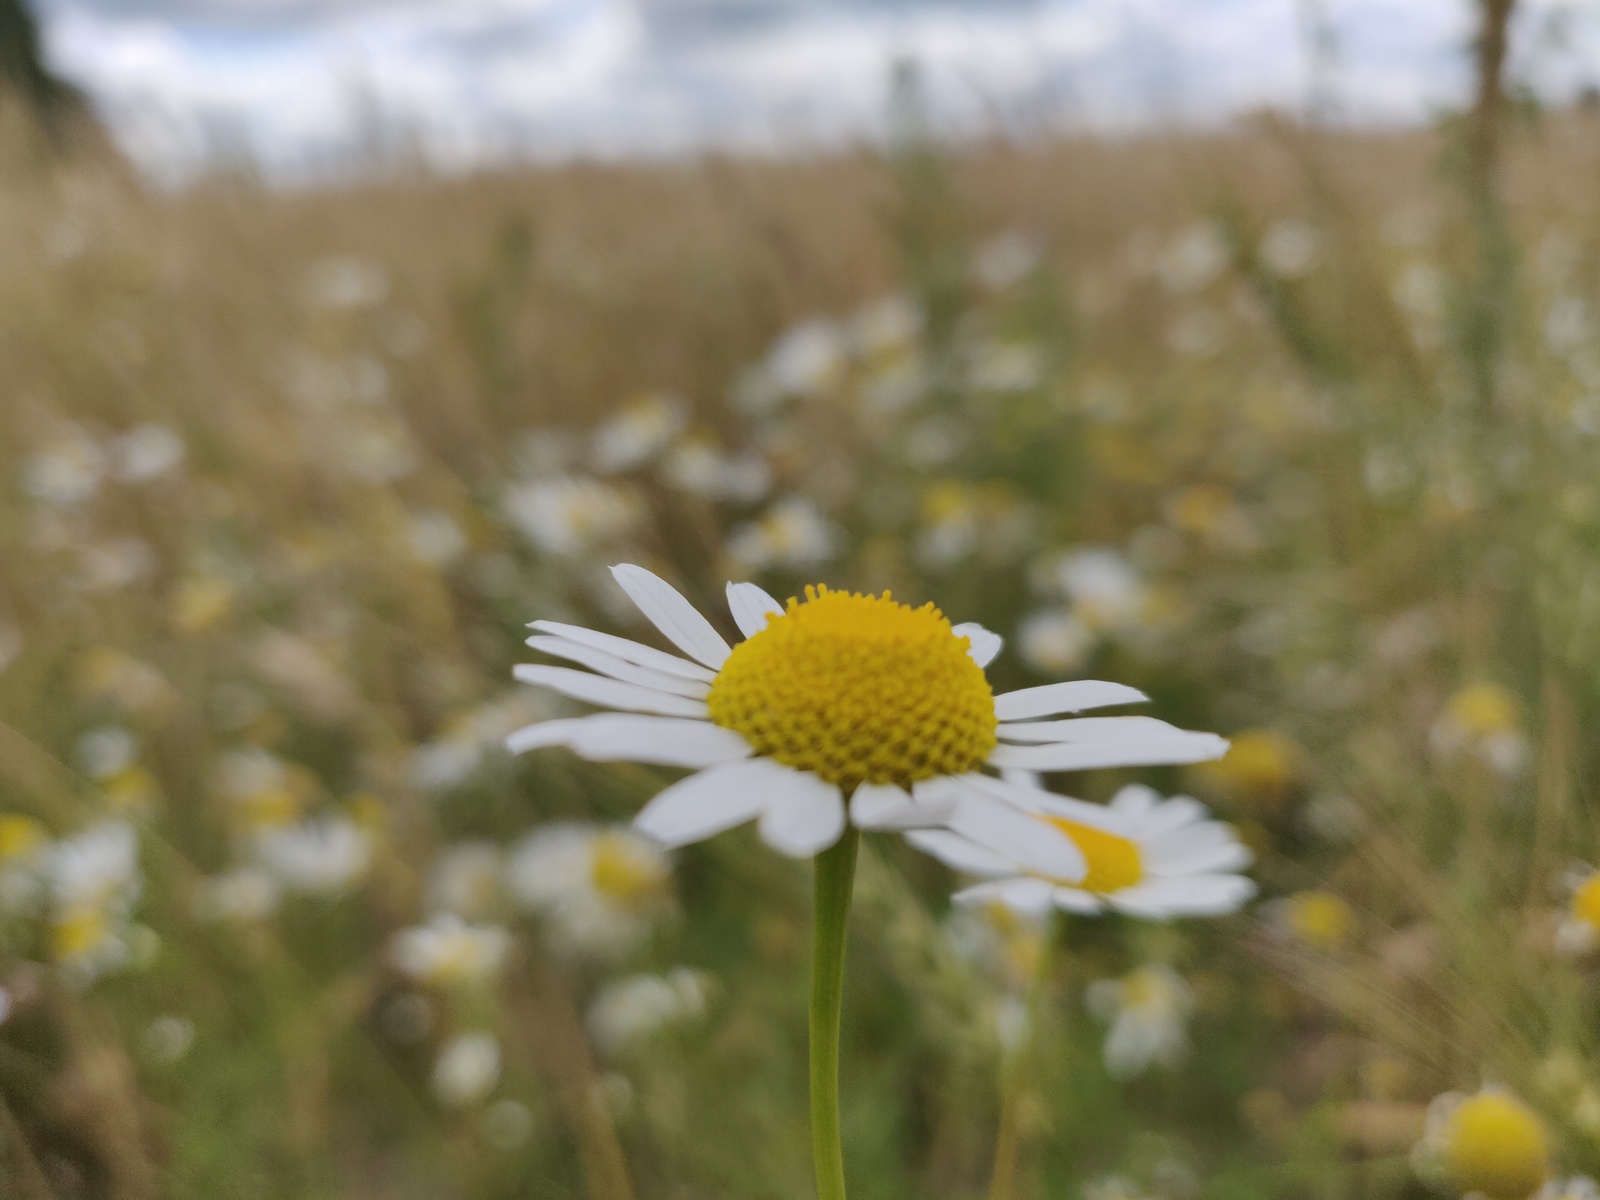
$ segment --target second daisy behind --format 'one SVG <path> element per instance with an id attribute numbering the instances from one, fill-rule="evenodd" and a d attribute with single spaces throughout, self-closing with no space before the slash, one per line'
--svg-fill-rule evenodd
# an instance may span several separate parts
<path id="1" fill-rule="evenodd" d="M 860 828 L 914 828 L 941 825 L 965 802 L 988 799 L 983 770 L 1059 770 L 1198 762 L 1225 753 L 1226 741 L 1144 717 L 1037 720 L 1147 700 L 1141 692 L 1116 683 L 1077 680 L 994 695 L 983 671 L 1001 648 L 1001 638 L 976 624 L 952 625 L 932 604 L 914 609 L 889 597 L 845 593 L 818 586 L 783 606 L 753 583 L 728 584 L 729 610 L 746 639 L 732 648 L 701 613 L 665 581 L 639 566 L 620 565 L 612 575 L 645 615 L 687 658 L 583 627 L 535 620 L 529 646 L 586 668 L 520 665 L 517 678 L 614 711 L 529 725 L 507 739 L 514 753 L 559 744 L 593 760 L 641 762 L 698 769 L 659 794 L 637 817 L 638 828 L 667 847 L 685 845 L 754 819 L 770 847 L 807 858 L 837 843 L 848 822 Z M 1072 839 L 1046 827 L 1033 829 L 1013 848 L 1019 862 L 1057 879 L 1080 880 L 1087 866 Z"/>

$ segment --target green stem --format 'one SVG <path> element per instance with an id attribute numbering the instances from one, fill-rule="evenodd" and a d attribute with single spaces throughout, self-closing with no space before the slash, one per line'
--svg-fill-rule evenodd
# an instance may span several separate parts
<path id="1" fill-rule="evenodd" d="M 840 1024 L 848 916 L 851 903 L 860 832 L 848 826 L 837 844 L 815 857 L 815 909 L 810 1011 L 810 1106 L 818 1200 L 846 1200 L 842 1151 L 838 1087 Z"/>

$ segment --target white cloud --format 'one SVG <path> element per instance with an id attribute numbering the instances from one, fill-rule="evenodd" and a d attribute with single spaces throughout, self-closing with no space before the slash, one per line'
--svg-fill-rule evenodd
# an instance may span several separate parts
<path id="1" fill-rule="evenodd" d="M 1298 106 L 1306 89 L 1307 63 L 1295 5 L 1286 0 L 914 0 L 796 4 L 787 0 L 251 0 L 54 0 L 46 10 L 46 46 L 55 65 L 89 90 L 130 152 L 160 177 L 178 178 L 209 155 L 242 151 L 287 177 L 342 162 L 380 127 L 403 132 L 443 166 L 464 166 L 514 156 L 660 154 L 712 143 L 764 148 L 879 133 L 886 117 L 889 64 L 907 56 L 921 63 L 930 107 L 943 127 L 960 130 L 998 119 L 1068 119 L 1118 127 L 1154 119 L 1201 121 L 1262 104 Z M 1324 5 L 1338 31 L 1337 87 L 1345 114 L 1356 119 L 1409 119 L 1464 96 L 1471 7 L 1463 0 L 1344 0 Z M 1538 77 L 1571 91 L 1600 50 L 1600 15 L 1580 0 L 1533 0 L 1520 19 L 1519 61 L 1538 61 Z M 1544 45 L 1553 14 L 1565 13 L 1572 31 L 1566 50 Z"/>

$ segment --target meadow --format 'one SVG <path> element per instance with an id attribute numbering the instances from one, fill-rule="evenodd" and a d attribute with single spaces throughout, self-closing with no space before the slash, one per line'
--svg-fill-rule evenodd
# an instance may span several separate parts
<path id="1" fill-rule="evenodd" d="M 1402 132 L 1335 131 L 1264 113 L 1222 131 L 935 146 L 909 126 L 890 147 L 793 159 L 546 167 L 446 178 L 402 162 L 339 185 L 274 190 L 241 170 L 160 195 L 102 150 L 55 155 L 12 106 L 0 125 L 0 1193 L 9 1199 L 801 1200 L 814 1194 L 806 1099 L 811 873 L 743 827 L 665 854 L 628 823 L 676 772 L 504 747 L 518 727 L 587 710 L 512 678 L 536 618 L 660 642 L 606 570 L 640 563 L 676 585 L 726 636 L 724 581 L 753 579 L 781 600 L 817 583 L 935 604 L 1006 638 L 988 673 L 998 691 L 1086 677 L 1139 687 L 1157 718 L 1231 739 L 1218 761 L 1048 775 L 1054 791 L 1101 803 L 1132 783 L 1199 798 L 1251 848 L 1257 896 L 1237 913 L 1167 921 L 951 905 L 959 874 L 888 832 L 862 838 L 843 1009 L 842 1123 L 846 1173 L 857 1200 L 1356 1200 L 1437 1195 L 1582 1200 L 1600 1166 L 1596 783 L 1600 678 L 1600 113 L 1513 108 Z"/>

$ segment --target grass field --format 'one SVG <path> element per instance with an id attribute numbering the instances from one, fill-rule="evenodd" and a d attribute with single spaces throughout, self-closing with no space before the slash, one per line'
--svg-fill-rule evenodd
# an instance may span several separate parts
<path id="1" fill-rule="evenodd" d="M 519 725 L 583 709 L 512 680 L 530 620 L 546 617 L 653 639 L 604 568 L 640 562 L 677 584 L 725 632 L 723 581 L 754 579 L 781 599 L 816 581 L 924 602 L 1003 634 L 996 690 L 1087 677 L 1140 687 L 1158 718 L 1233 739 L 1220 762 L 1051 775 L 1054 789 L 1100 803 L 1130 782 L 1200 798 L 1253 848 L 1259 897 L 1235 915 L 1165 922 L 951 907 L 956 875 L 890 833 L 863 839 L 844 1002 L 843 1129 L 853 1197 L 1121 1200 L 1589 1196 L 1573 1177 L 1600 1172 L 1595 788 L 1600 681 L 1600 115 L 1507 111 L 1494 146 L 1470 118 L 1403 133 L 1331 133 L 1264 115 L 1226 131 L 937 149 L 917 141 L 803 161 L 535 168 L 452 180 L 396 167 L 362 183 L 286 194 L 239 175 L 156 196 L 101 153 L 55 159 L 4 109 L 0 248 L 0 1194 L 8 1197 L 785 1200 L 814 1196 L 805 1091 L 811 874 L 743 828 L 666 855 L 625 829 L 672 772 L 502 748 Z"/>

